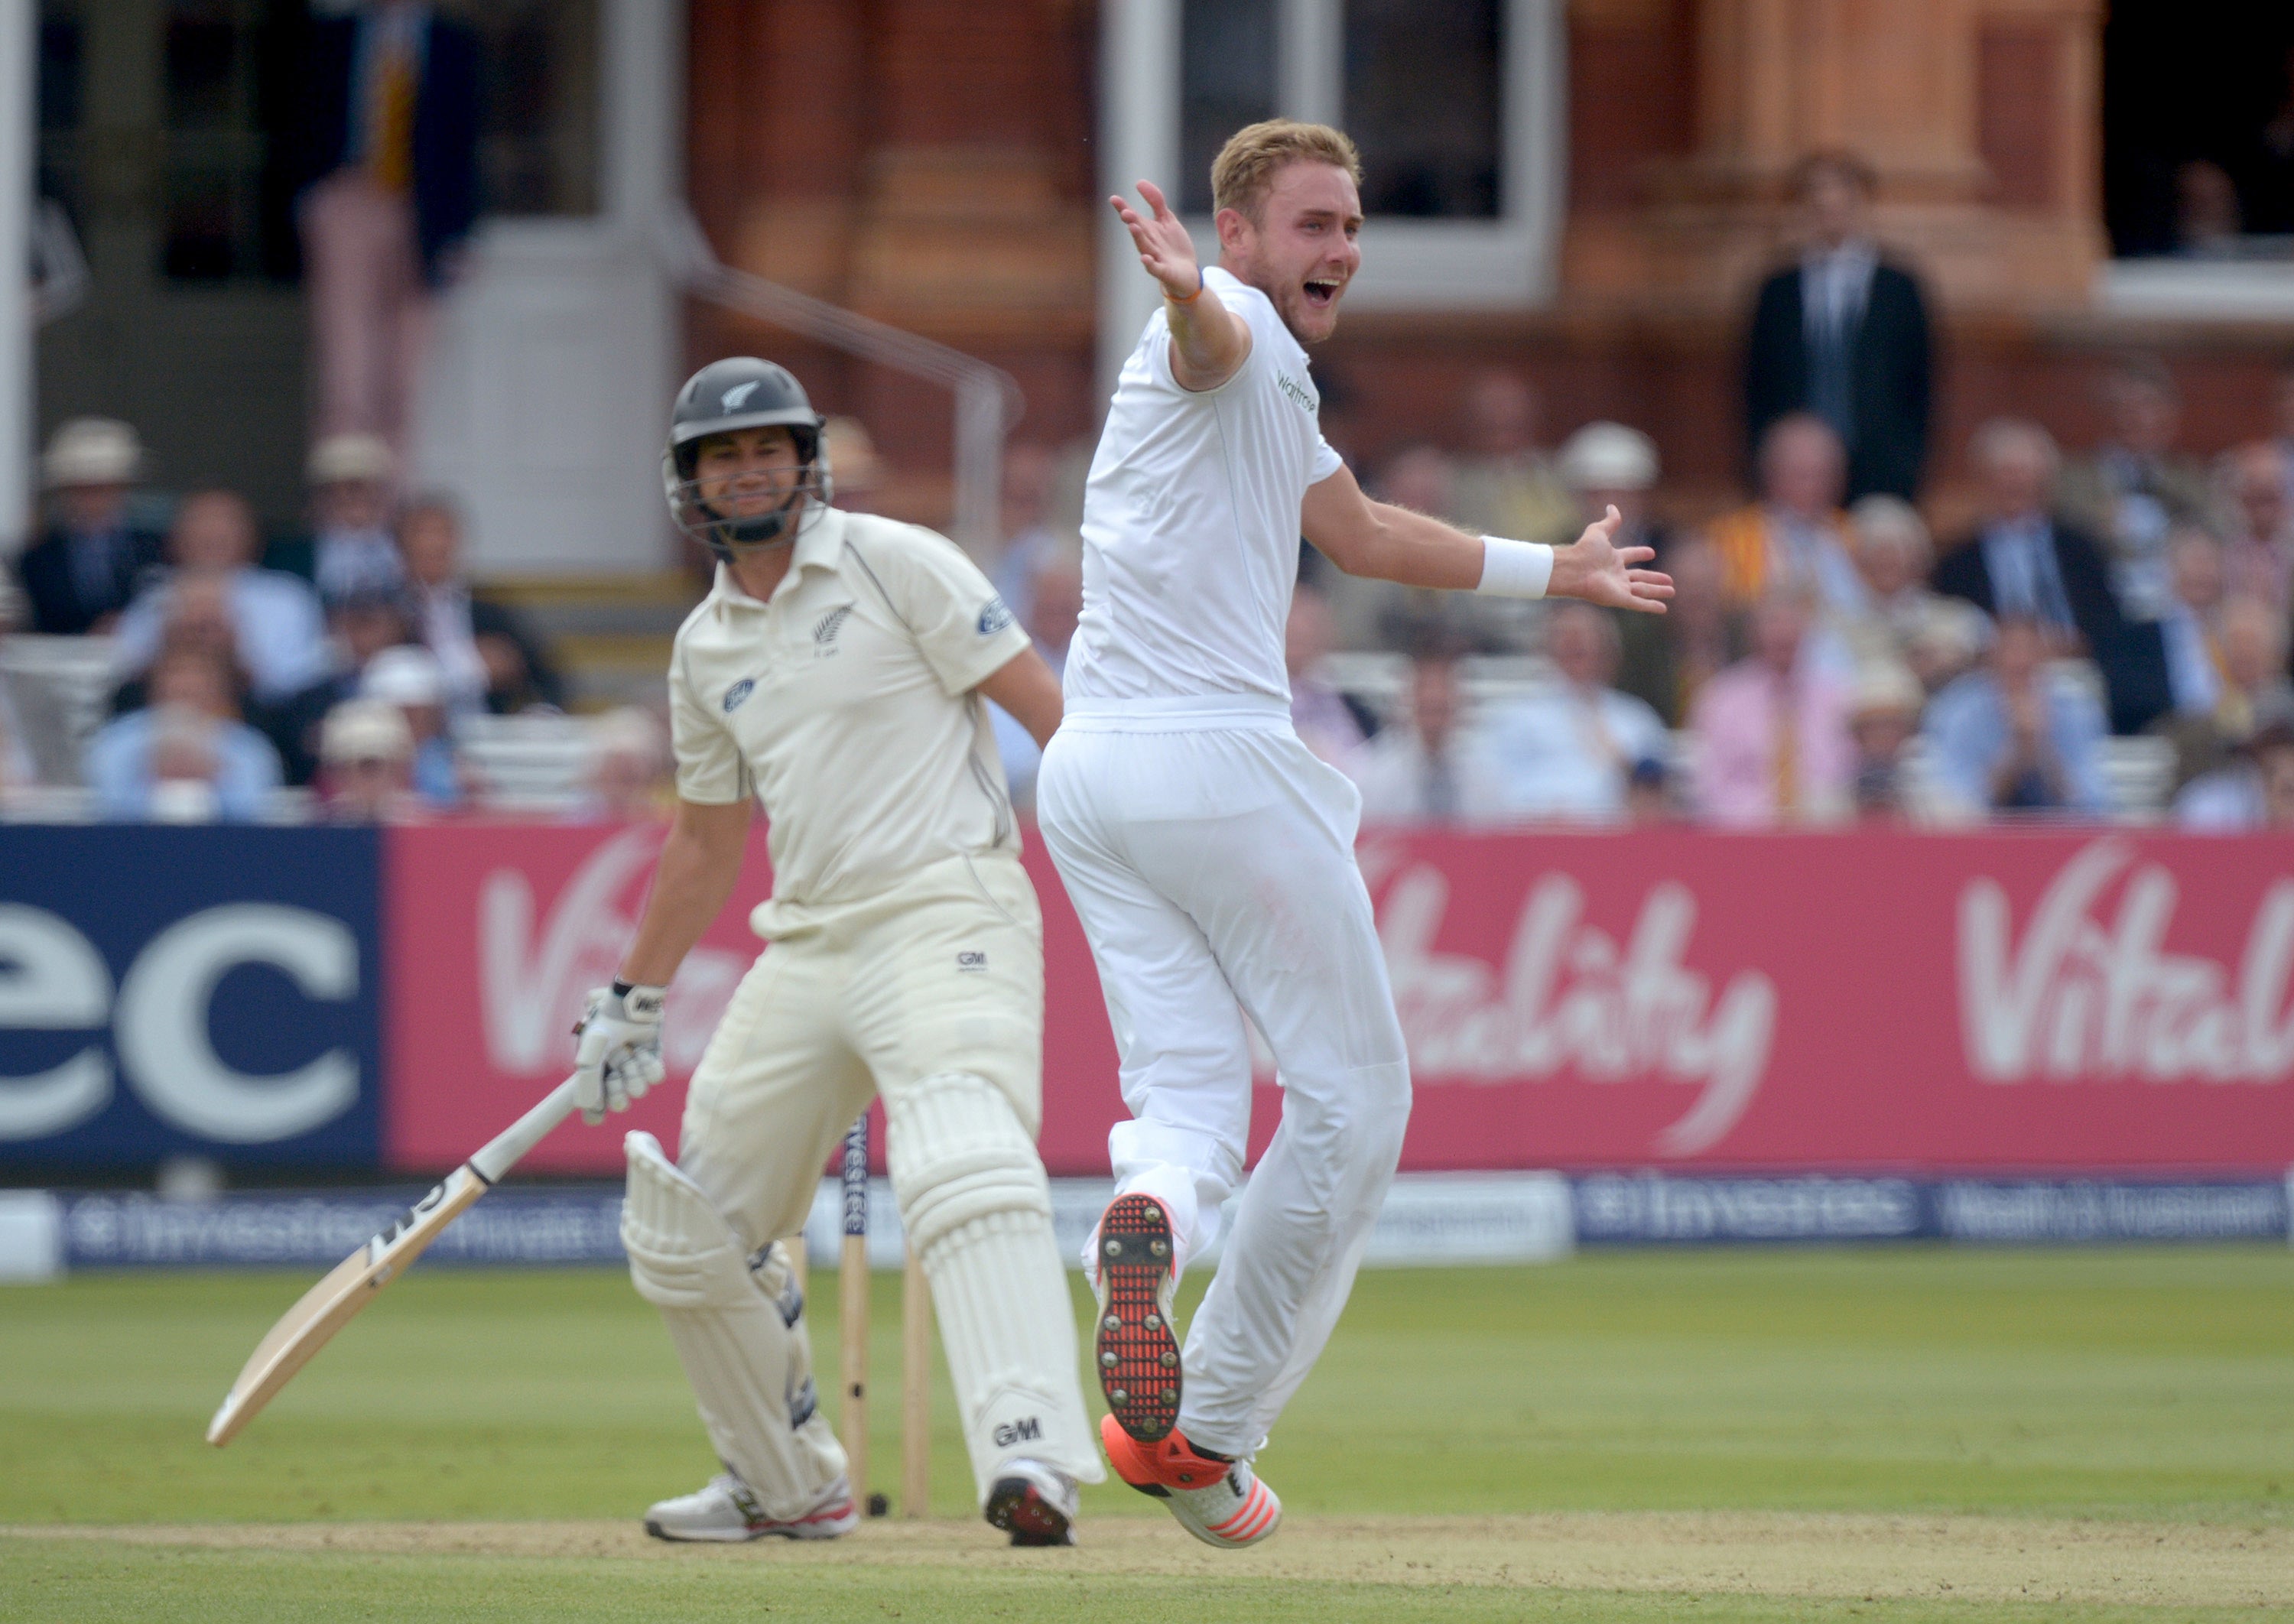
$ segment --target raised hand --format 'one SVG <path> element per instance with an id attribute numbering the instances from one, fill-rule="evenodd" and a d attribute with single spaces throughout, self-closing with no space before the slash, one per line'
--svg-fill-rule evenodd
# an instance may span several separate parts
<path id="1" fill-rule="evenodd" d="M 1645 546 L 1615 547 L 1613 540 L 1623 521 L 1619 510 L 1612 504 L 1603 518 L 1589 524 L 1574 545 L 1557 549 L 1548 595 L 1574 597 L 1594 604 L 1642 613 L 1663 613 L 1675 589 L 1669 574 L 1635 567 L 1655 557 L 1654 549 Z"/>
<path id="2" fill-rule="evenodd" d="M 1182 221 L 1172 211 L 1163 192 L 1151 182 L 1141 180 L 1136 186 L 1151 214 L 1144 218 L 1119 194 L 1110 198 L 1110 203 L 1133 238 L 1143 267 L 1160 283 L 1167 295 L 1179 300 L 1192 297 L 1201 288 L 1201 274 L 1192 240 Z"/>

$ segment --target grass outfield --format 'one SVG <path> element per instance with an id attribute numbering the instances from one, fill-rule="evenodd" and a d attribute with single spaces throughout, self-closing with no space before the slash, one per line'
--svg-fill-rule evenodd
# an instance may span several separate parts
<path id="1" fill-rule="evenodd" d="M 2294 1253 L 2252 1250 L 1725 1252 L 1598 1255 L 1551 1268 L 1366 1272 L 1332 1346 L 1259 1461 L 1292 1514 L 1281 1536 L 1242 1558 L 1198 1552 L 1151 1503 L 1117 1486 L 1086 1490 L 1083 1552 L 1006 1554 L 977 1525 L 943 1372 L 934 1415 L 933 1524 L 877 1527 L 828 1550 L 669 1551 L 631 1533 L 647 1499 L 693 1487 L 713 1468 L 659 1322 L 616 1272 L 419 1271 L 354 1325 L 226 1451 L 201 1441 L 204 1421 L 256 1338 L 307 1282 L 301 1275 L 101 1275 L 0 1295 L 1 1617 L 1094 1617 L 1146 1599 L 1259 1617 L 1674 1617 L 1689 1595 L 1700 1617 L 1922 1619 L 2294 1617 Z M 898 1490 L 898 1279 L 875 1289 L 874 1486 Z M 822 1277 L 809 1318 L 833 1365 L 835 1281 Z M 507 1529 L 293 1528 L 292 1524 L 524 1524 Z"/>

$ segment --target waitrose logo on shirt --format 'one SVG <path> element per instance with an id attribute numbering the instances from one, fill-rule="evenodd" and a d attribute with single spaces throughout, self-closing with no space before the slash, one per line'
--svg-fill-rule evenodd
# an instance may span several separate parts
<path id="1" fill-rule="evenodd" d="M 1296 380 L 1278 371 L 1277 376 L 1278 384 L 1282 392 L 1305 410 L 1311 414 L 1319 413 L 1319 398 Z"/>

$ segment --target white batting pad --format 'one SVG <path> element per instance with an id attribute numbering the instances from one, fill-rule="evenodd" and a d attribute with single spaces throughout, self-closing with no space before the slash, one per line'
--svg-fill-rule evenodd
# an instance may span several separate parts
<path id="1" fill-rule="evenodd" d="M 845 1471 L 845 1454 L 827 1425 L 817 1413 L 801 1293 L 777 1243 L 750 1260 L 728 1224 L 696 1184 L 672 1165 L 651 1134 L 634 1131 L 624 1138 L 629 1173 L 621 1232 L 637 1291 L 660 1308 L 695 1394 L 702 1420 L 721 1460 L 752 1488 L 769 1516 L 798 1518 L 817 1506 L 825 1490 Z"/>
<path id="2" fill-rule="evenodd" d="M 1094 1483 L 1104 1477 L 1095 1438 L 1087 1423 L 1078 1384 L 1074 1313 L 1052 1226 L 1046 1178 L 1032 1142 L 1003 1091 L 974 1074 L 950 1072 L 885 1092 L 891 1174 L 910 1242 L 928 1276 L 982 1503 L 1005 1461 L 1024 1456 Z"/>

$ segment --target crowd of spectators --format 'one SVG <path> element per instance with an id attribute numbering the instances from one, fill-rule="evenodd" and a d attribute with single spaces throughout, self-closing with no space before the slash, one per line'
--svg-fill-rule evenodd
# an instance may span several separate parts
<path id="1" fill-rule="evenodd" d="M 516 611 L 475 592 L 463 567 L 461 521 L 448 499 L 402 493 L 388 443 L 363 432 L 321 439 L 307 458 L 308 524 L 267 537 L 248 501 L 232 491 L 203 487 L 171 496 L 145 488 L 142 446 L 129 424 L 84 418 L 62 425 L 42 457 L 45 524 L 13 564 L 13 617 L 20 632 L 78 642 L 101 663 L 106 718 L 85 742 L 75 770 L 48 773 L 47 786 L 83 786 L 97 815 L 119 821 L 251 821 L 297 814 L 356 821 L 438 816 L 477 808 L 483 788 L 459 743 L 472 718 L 562 712 L 565 690 L 545 647 Z M 668 753 L 660 723 L 640 709 L 595 719 L 580 816 L 658 811 Z M 7 684 L 0 682 L 0 792 L 43 788 L 43 775 Z"/>
<path id="2" fill-rule="evenodd" d="M 1852 459 L 1833 422 L 1808 409 L 1777 414 L 1755 446 L 1747 500 L 1700 523 L 1669 524 L 1658 449 L 1645 434 L 1613 422 L 1589 423 L 1548 451 L 1521 436 L 1539 414 L 1526 379 L 1492 374 L 1465 390 L 1456 440 L 1404 444 L 1371 472 L 1376 494 L 1475 528 L 1563 542 L 1613 504 L 1623 517 L 1622 540 L 1654 547 L 1680 593 L 1661 619 L 1555 603 L 1492 617 L 1481 601 L 1349 581 L 1306 554 L 1287 649 L 1299 736 L 1361 787 L 1367 819 L 1473 826 L 1672 820 L 1742 828 L 1883 819 L 1935 825 L 2035 817 L 2103 819 L 2133 810 L 2119 786 L 2165 759 L 2165 815 L 2195 828 L 2238 828 L 2283 817 L 2294 771 L 2294 700 L 2289 683 L 2289 585 L 2294 553 L 2294 371 L 2285 384 L 2288 422 L 2208 462 L 2180 451 L 2174 379 L 2155 361 L 2134 357 L 2101 380 L 2105 435 L 2072 459 L 2038 422 L 2005 417 L 1982 423 L 1961 450 L 1970 522 L 1937 543 L 1917 506 L 1885 490 L 1851 499 Z M 1405 678 L 1348 655 L 1406 655 Z"/>
<path id="3" fill-rule="evenodd" d="M 1560 542 L 1615 506 L 1623 542 L 1652 547 L 1679 590 L 1664 617 L 1419 593 L 1349 580 L 1305 556 L 1285 646 L 1299 737 L 1361 787 L 1367 819 L 1474 827 L 1680 821 L 1743 829 L 1878 820 L 1945 825 L 2013 817 L 2106 818 L 2121 813 L 2113 741 L 2136 738 L 2166 771 L 2166 814 L 2193 829 L 2233 830 L 2294 818 L 2294 692 L 2288 664 L 2294 578 L 2294 370 L 2281 391 L 2279 420 L 2211 461 L 2183 451 L 2172 375 L 2138 357 L 2102 379 L 2102 440 L 2070 459 L 2036 421 L 2002 417 L 1980 425 L 1962 450 L 1968 523 L 1937 543 L 1917 506 L 1885 490 L 1852 498 L 1854 459 L 1832 419 L 1802 407 L 1775 416 L 1753 449 L 1745 499 L 1698 521 L 1666 491 L 1658 445 L 1630 426 L 1594 421 L 1546 447 L 1537 393 L 1524 377 L 1491 371 L 1462 391 L 1455 438 L 1404 444 L 1369 473 L 1379 495 L 1476 528 Z M 471 589 L 452 504 L 402 491 L 388 444 L 362 433 L 327 437 L 310 453 L 308 524 L 267 537 L 240 495 L 198 488 L 165 501 L 143 486 L 141 448 L 126 424 L 80 418 L 58 430 L 43 456 L 45 525 L 13 567 L 20 629 L 102 650 L 110 710 L 72 774 L 103 816 L 190 821 L 276 816 L 282 788 L 321 817 L 392 820 L 485 809 L 489 790 L 459 743 L 478 717 L 560 712 L 565 693 L 544 647 L 516 613 Z M 1020 445 L 1012 455 L 997 582 L 1057 671 L 1082 609 L 1076 454 Z M 592 821 L 656 815 L 666 806 L 667 738 L 656 716 L 630 708 L 590 721 L 584 787 L 567 815 Z M 39 782 L 27 733 L 0 682 L 0 790 Z M 1029 803 L 1038 757 L 1030 740 L 1001 715 L 991 718 L 1017 803 Z"/>

